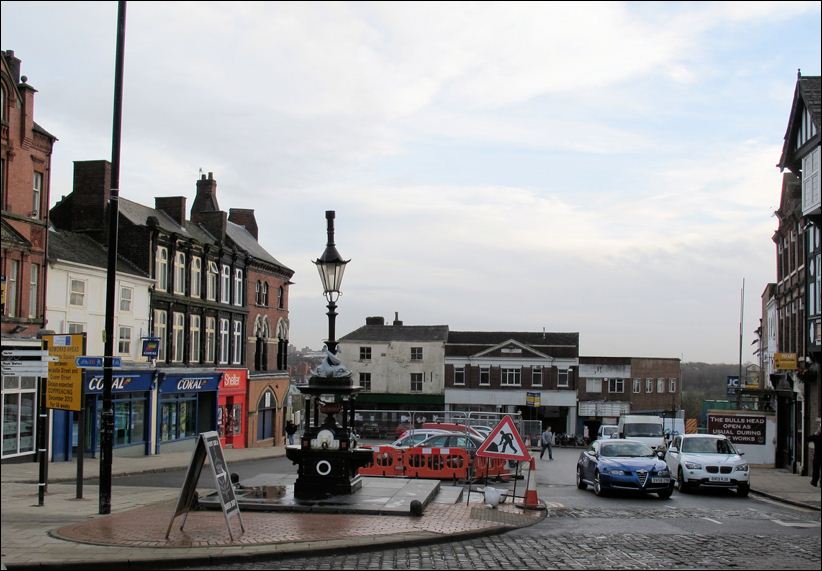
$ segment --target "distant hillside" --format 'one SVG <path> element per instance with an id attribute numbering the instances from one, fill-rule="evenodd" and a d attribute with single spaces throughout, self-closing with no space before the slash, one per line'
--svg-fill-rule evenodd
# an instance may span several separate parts
<path id="1" fill-rule="evenodd" d="M 706 398 L 726 398 L 726 388 L 727 376 L 735 376 L 739 374 L 739 364 L 713 364 L 697 362 L 685 362 L 681 364 L 682 378 L 682 391 L 705 391 L 712 396 Z"/>
<path id="2" fill-rule="evenodd" d="M 711 399 L 722 400 L 728 398 L 726 394 L 727 376 L 734 376 L 739 374 L 739 364 L 713 364 L 697 362 L 682 362 L 681 366 L 682 376 L 682 399 L 687 418 L 696 418 L 701 413 L 702 401 Z"/>

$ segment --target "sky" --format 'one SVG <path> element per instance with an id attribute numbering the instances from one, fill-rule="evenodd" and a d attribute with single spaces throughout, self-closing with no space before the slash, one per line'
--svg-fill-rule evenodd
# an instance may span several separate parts
<path id="1" fill-rule="evenodd" d="M 820 75 L 820 2 L 456 3 L 132 2 L 127 5 L 120 196 L 153 207 L 155 196 L 187 196 L 190 209 L 200 172 L 214 172 L 220 208 L 254 208 L 263 248 L 294 272 L 289 301 L 290 343 L 320 349 L 329 332 L 321 283 L 313 263 L 326 248 L 325 210 L 335 210 L 336 246 L 348 263 L 338 304 L 337 337 L 363 326 L 367 316 L 399 317 L 406 325 L 446 325 L 460 331 L 579 332 L 581 356 L 679 357 L 685 361 L 738 362 L 742 321 L 742 360 L 755 362 L 755 334 L 761 315 L 761 293 L 776 277 L 774 234 L 781 187 L 779 159 L 798 74 Z M 35 121 L 57 138 L 52 162 L 51 205 L 72 191 L 73 161 L 111 159 L 117 2 L 3 2 L 2 50 L 13 50 L 36 93 Z"/>

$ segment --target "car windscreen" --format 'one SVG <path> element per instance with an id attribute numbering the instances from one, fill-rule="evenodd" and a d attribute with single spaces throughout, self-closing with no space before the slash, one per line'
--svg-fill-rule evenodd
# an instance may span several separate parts
<path id="1" fill-rule="evenodd" d="M 649 457 L 654 456 L 653 450 L 646 445 L 638 442 L 618 442 L 616 443 L 607 443 L 602 445 L 600 449 L 600 455 L 604 457 Z"/>
<path id="2" fill-rule="evenodd" d="M 624 426 L 624 435 L 626 438 L 635 437 L 662 437 L 663 435 L 662 427 L 660 424 L 650 423 L 626 423 Z"/>
<path id="3" fill-rule="evenodd" d="M 698 453 L 719 454 L 732 455 L 738 453 L 729 440 L 724 439 L 702 438 L 687 438 L 683 440 L 682 448 L 682 452 L 687 453 Z"/>

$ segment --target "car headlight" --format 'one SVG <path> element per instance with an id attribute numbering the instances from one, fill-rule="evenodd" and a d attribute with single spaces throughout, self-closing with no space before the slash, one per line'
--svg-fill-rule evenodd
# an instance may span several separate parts
<path id="1" fill-rule="evenodd" d="M 749 468 L 748 464 L 741 464 L 737 466 L 736 466 L 735 470 L 738 471 L 747 471 L 750 469 Z"/>
<path id="2" fill-rule="evenodd" d="M 698 470 L 702 469 L 702 468 L 701 464 L 696 463 L 692 462 L 685 462 L 684 464 L 685 468 L 689 469 L 690 470 Z"/>

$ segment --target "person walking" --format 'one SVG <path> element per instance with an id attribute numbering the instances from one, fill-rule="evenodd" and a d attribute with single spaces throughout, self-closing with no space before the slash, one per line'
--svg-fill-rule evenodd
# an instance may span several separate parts
<path id="1" fill-rule="evenodd" d="M 807 438 L 808 442 L 814 444 L 811 485 L 815 487 L 820 483 L 820 469 L 822 465 L 822 425 L 819 425 L 815 433 Z"/>
<path id="2" fill-rule="evenodd" d="M 541 435 L 540 441 L 541 445 L 541 449 L 540 458 L 542 460 L 546 450 L 548 451 L 549 456 L 549 460 L 553 460 L 552 454 L 553 434 L 551 426 L 547 426 L 545 430 Z"/>
<path id="3" fill-rule="evenodd" d="M 286 424 L 285 428 L 285 432 L 287 436 L 289 446 L 294 444 L 294 436 L 297 430 L 297 426 L 293 422 L 289 420 Z"/>

